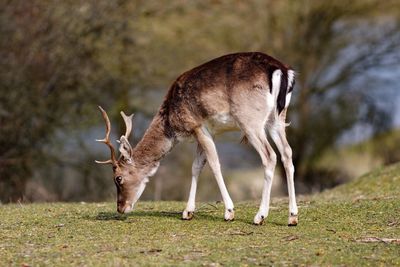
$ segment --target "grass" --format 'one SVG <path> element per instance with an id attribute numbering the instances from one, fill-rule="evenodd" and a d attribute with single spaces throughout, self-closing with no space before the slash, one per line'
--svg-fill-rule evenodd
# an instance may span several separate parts
<path id="1" fill-rule="evenodd" d="M 400 164 L 378 170 L 351 183 L 317 195 L 300 197 L 299 206 L 300 218 L 298 227 L 287 227 L 287 199 L 273 199 L 271 211 L 266 223 L 262 226 L 255 226 L 251 224 L 253 217 L 257 210 L 258 202 L 246 202 L 236 204 L 236 221 L 227 223 L 223 221 L 223 205 L 219 203 L 198 203 L 199 210 L 192 221 L 180 221 L 180 213 L 186 204 L 179 202 L 139 202 L 136 211 L 128 215 L 121 216 L 115 213 L 115 203 L 79 204 L 81 203 L 17 204 L 0 206 L 0 265 L 62 266 L 67 265 L 107 266 L 134 265 L 213 265 L 238 265 L 342 265 L 353 266 L 400 265 L 400 196 Z"/>

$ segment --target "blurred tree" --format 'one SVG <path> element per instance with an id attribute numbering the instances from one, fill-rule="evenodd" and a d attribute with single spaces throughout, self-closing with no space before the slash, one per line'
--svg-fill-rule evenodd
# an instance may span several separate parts
<path id="1" fill-rule="evenodd" d="M 85 190 L 77 190 L 73 199 L 78 199 L 89 187 L 93 196 L 85 198 L 93 200 L 106 196 L 109 192 L 93 185 L 94 178 L 105 169 L 88 164 L 92 151 L 78 140 L 94 125 L 100 123 L 95 104 L 106 106 L 114 122 L 120 121 L 117 111 L 123 109 L 142 114 L 135 119 L 135 139 L 139 138 L 150 118 L 160 103 L 169 85 L 181 72 L 220 55 L 238 51 L 263 51 L 293 65 L 299 72 L 293 105 L 290 112 L 291 125 L 289 138 L 294 149 L 298 180 L 310 188 L 316 183 L 321 171 L 315 169 L 315 161 L 321 153 L 333 146 L 340 136 L 359 123 L 369 124 L 373 132 L 384 131 L 390 123 L 390 104 L 386 100 L 392 77 L 377 74 L 383 72 L 390 73 L 399 61 L 400 28 L 399 23 L 400 11 L 397 1 L 281 1 L 252 0 L 248 1 L 213 0 L 193 2 L 170 1 L 167 6 L 158 1 L 31 1 L 20 0 L 0 2 L 0 67 L 0 201 L 21 199 L 27 181 L 39 172 L 45 182 L 51 181 L 59 196 L 65 188 L 60 181 L 64 178 L 70 180 L 78 174 L 82 177 Z M 176 181 L 187 180 L 191 162 L 186 155 L 189 146 L 181 146 L 185 153 L 174 153 L 168 163 L 181 171 L 174 173 L 174 181 L 167 188 L 176 188 Z M 66 165 L 76 171 L 71 174 L 60 172 Z M 63 195 L 60 200 L 72 197 Z M 174 198 L 183 197 L 179 192 Z"/>
<path id="2" fill-rule="evenodd" d="M 0 201 L 14 201 L 22 198 L 27 180 L 31 179 L 36 169 L 47 168 L 52 164 L 65 160 L 59 150 L 52 155 L 48 154 L 51 138 L 63 136 L 61 131 L 84 129 L 91 123 L 90 116 L 94 111 L 90 103 L 101 103 L 101 98 L 115 96 L 106 92 L 101 96 L 94 91 L 100 91 L 105 87 L 117 91 L 118 84 L 97 59 L 103 40 L 99 41 L 104 27 L 97 22 L 96 10 L 91 14 L 85 14 L 85 7 L 71 10 L 68 3 L 59 6 L 57 1 L 46 3 L 42 1 L 3 1 L 1 5 L 0 28 L 1 67 L 0 116 Z"/>
<path id="3" fill-rule="evenodd" d="M 269 19 L 270 24 L 278 25 L 269 38 L 281 41 L 280 45 L 275 48 L 277 55 L 294 65 L 300 71 L 297 80 L 297 93 L 290 118 L 293 123 L 289 135 L 295 151 L 294 161 L 297 167 L 297 177 L 305 183 L 307 187 L 333 185 L 328 174 L 315 169 L 315 161 L 328 149 L 332 149 L 339 137 L 360 123 L 373 134 L 387 131 L 391 126 L 394 103 L 389 100 L 396 87 L 397 74 L 392 69 L 400 66 L 400 16 L 400 6 L 398 1 L 387 1 L 383 2 L 373 1 L 337 1 L 330 3 L 318 1 L 297 1 L 287 5 L 281 4 Z M 282 18 L 286 9 L 289 19 Z M 378 73 L 393 73 L 387 77 Z"/>

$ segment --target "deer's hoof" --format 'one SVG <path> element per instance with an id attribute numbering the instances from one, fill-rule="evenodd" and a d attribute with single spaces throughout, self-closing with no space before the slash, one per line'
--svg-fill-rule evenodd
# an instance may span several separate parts
<path id="1" fill-rule="evenodd" d="M 191 211 L 184 210 L 182 214 L 182 220 L 189 220 L 193 219 L 194 215 L 194 213 L 195 212 Z"/>
<path id="2" fill-rule="evenodd" d="M 288 222 L 288 226 L 297 226 L 298 222 L 298 215 L 293 215 L 292 213 L 289 217 Z"/>
<path id="3" fill-rule="evenodd" d="M 224 217 L 225 221 L 233 221 L 234 219 L 234 210 L 232 209 L 227 209 L 226 208 Z"/>
<path id="4" fill-rule="evenodd" d="M 253 221 L 254 225 L 262 225 L 264 223 L 265 217 L 262 215 L 256 214 L 256 216 L 255 216 Z"/>

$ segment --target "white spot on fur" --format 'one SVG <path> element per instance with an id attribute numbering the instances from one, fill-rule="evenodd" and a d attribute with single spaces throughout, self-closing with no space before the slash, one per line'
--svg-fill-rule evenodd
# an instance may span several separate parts
<path id="1" fill-rule="evenodd" d="M 213 115 L 213 119 L 223 124 L 228 124 L 233 122 L 233 120 L 232 116 L 228 113 L 221 113 L 223 114 L 218 114 L 214 116 Z"/>
<path id="2" fill-rule="evenodd" d="M 155 166 L 152 168 L 148 174 L 145 179 L 147 179 L 148 182 L 148 178 L 153 176 L 157 171 L 160 164 L 158 161 Z"/>
<path id="3" fill-rule="evenodd" d="M 132 199 L 132 203 L 129 211 L 125 211 L 128 212 L 133 209 L 133 208 L 135 204 L 138 200 L 142 194 L 145 188 L 147 183 L 150 180 L 146 177 L 140 184 L 135 194 L 135 196 L 133 200 Z"/>
<path id="4" fill-rule="evenodd" d="M 219 113 L 209 118 L 206 123 L 207 128 L 212 134 L 216 135 L 223 132 L 229 131 L 233 131 L 238 129 L 238 127 L 234 119 L 230 114 L 231 113 Z"/>
<path id="5" fill-rule="evenodd" d="M 160 164 L 157 162 L 156 164 L 143 179 L 139 185 L 136 192 L 131 204 L 130 208 L 125 210 L 124 212 L 126 213 L 131 211 L 138 200 L 142 194 L 146 186 L 146 185 L 149 181 L 149 177 L 153 176 L 156 172 L 157 171 Z"/>

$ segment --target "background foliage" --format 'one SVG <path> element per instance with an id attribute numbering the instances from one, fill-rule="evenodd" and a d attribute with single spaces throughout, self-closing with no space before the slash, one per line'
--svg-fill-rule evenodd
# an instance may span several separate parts
<path id="1" fill-rule="evenodd" d="M 114 189 L 110 180 L 111 170 L 93 164 L 93 159 L 107 156 L 106 148 L 93 143 L 93 139 L 103 135 L 103 125 L 95 105 L 100 104 L 108 110 L 114 124 L 114 135 L 118 136 L 122 127 L 118 111 L 135 112 L 134 143 L 139 139 L 160 104 L 171 82 L 182 72 L 220 55 L 240 51 L 263 51 L 291 65 L 298 71 L 295 92 L 289 116 L 289 140 L 293 147 L 298 191 L 320 190 L 351 178 L 332 157 L 331 164 L 321 164 L 321 156 L 330 153 L 344 143 L 355 141 L 388 131 L 393 127 L 395 100 L 398 95 L 400 67 L 400 4 L 396 1 L 261 1 L 170 1 L 166 4 L 158 1 L 17 1 L 0 2 L 0 141 L 0 199 L 4 202 L 22 200 L 97 200 L 113 197 Z M 229 135 L 218 144 L 230 187 L 247 192 L 239 198 L 250 198 L 254 196 L 253 188 L 262 180 L 258 171 L 259 159 L 252 149 L 238 145 L 238 135 Z M 193 144 L 181 144 L 166 160 L 144 196 L 159 199 L 181 199 L 187 196 Z M 217 190 L 207 188 L 200 183 L 200 200 L 219 197 Z M 385 156 L 381 164 L 399 160 L 394 152 Z M 203 180 L 212 180 L 206 169 Z M 250 176 L 257 176 L 253 185 L 249 185 Z"/>

